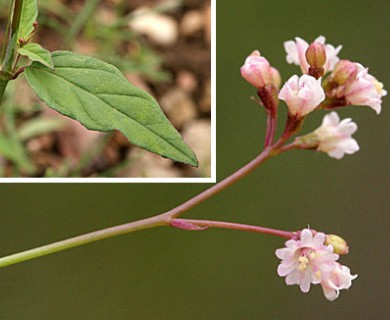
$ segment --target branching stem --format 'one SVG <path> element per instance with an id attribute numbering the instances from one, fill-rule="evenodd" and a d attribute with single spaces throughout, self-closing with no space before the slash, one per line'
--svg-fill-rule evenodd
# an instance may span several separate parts
<path id="1" fill-rule="evenodd" d="M 228 177 L 206 190 L 180 205 L 162 214 L 149 218 L 112 227 L 78 236 L 33 249 L 0 258 L 0 268 L 79 246 L 116 236 L 160 226 L 173 226 L 172 221 L 191 224 L 199 228 L 208 227 L 230 229 L 254 232 L 279 236 L 286 238 L 292 238 L 295 233 L 256 226 L 217 221 L 176 219 L 181 215 L 197 205 L 212 197 L 247 175 L 261 165 L 267 160 L 281 152 L 289 150 L 289 147 L 282 148 L 286 141 L 299 129 L 303 119 L 293 117 L 289 116 L 284 132 L 277 142 L 273 144 L 276 127 L 277 117 L 277 107 L 278 101 L 275 88 L 271 86 L 262 91 L 257 92 L 265 105 L 269 115 L 267 123 L 265 148 L 257 157 Z M 16 36 L 18 31 L 21 11 L 23 0 L 15 0 L 12 23 L 9 20 L 10 30 L 10 36 L 7 41 L 4 64 L 1 67 L 9 74 L 12 72 L 14 53 L 16 46 Z M 0 101 L 6 86 L 9 79 L 4 79 L 0 77 Z M 16 76 L 24 70 L 21 68 L 16 72 Z M 98 3 L 94 0 L 89 3 Z M 15 67 L 18 65 L 16 60 Z M 12 55 L 12 59 L 8 58 Z"/>
<path id="2" fill-rule="evenodd" d="M 285 141 L 287 136 L 285 136 L 272 146 L 265 149 L 251 162 L 220 182 L 191 199 L 171 210 L 159 215 L 149 218 L 112 227 L 89 233 L 40 247 L 0 258 L 0 268 L 54 253 L 101 240 L 141 230 L 162 226 L 170 226 L 171 221 L 190 209 L 223 190 L 248 174 L 268 159 L 277 154 L 279 149 Z M 289 232 L 253 226 L 224 222 L 200 221 L 195 222 L 205 226 L 212 227 L 225 228 L 246 231 L 257 232 L 285 237 L 293 236 L 293 233 Z"/>

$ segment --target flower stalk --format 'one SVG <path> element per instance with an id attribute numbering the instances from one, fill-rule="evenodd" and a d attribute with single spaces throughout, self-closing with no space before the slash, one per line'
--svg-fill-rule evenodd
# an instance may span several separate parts
<path id="1" fill-rule="evenodd" d="M 181 229 L 188 230 L 179 226 L 190 225 L 200 227 L 200 229 L 192 229 L 195 230 L 202 230 L 210 228 L 214 228 L 235 230 L 265 234 L 272 235 L 288 239 L 293 239 L 296 235 L 296 233 L 288 231 L 284 231 L 265 227 L 243 224 L 227 222 L 206 220 L 179 219 L 173 219 L 171 222 L 171 226 Z"/>

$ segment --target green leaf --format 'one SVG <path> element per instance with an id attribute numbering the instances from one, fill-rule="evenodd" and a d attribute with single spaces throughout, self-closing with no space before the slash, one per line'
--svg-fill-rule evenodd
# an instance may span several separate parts
<path id="1" fill-rule="evenodd" d="M 40 62 L 42 64 L 52 69 L 54 68 L 53 62 L 52 60 L 51 53 L 47 50 L 43 48 L 38 44 L 32 43 L 33 44 L 28 44 L 18 49 L 18 53 L 29 58 L 32 61 Z"/>
<path id="2" fill-rule="evenodd" d="M 52 108 L 65 115 L 78 121 L 88 129 L 102 131 L 120 130 L 131 142 L 150 151 L 179 162 L 197 166 L 197 160 L 195 155 L 182 139 L 180 135 L 170 123 L 155 100 L 149 94 L 129 83 L 117 68 L 100 60 L 66 51 L 57 51 L 52 54 L 55 69 L 52 70 L 38 63 L 34 63 L 26 69 L 27 80 L 38 96 Z"/>
<path id="3" fill-rule="evenodd" d="M 34 30 L 33 24 L 37 19 L 38 15 L 38 11 L 37 0 L 24 0 L 22 10 L 20 24 L 18 32 L 18 39 L 23 38 L 21 39 L 26 39 Z"/>

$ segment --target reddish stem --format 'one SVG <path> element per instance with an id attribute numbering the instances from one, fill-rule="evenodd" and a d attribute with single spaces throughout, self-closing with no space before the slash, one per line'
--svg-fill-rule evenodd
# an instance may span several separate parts
<path id="1" fill-rule="evenodd" d="M 295 142 L 292 142 L 292 143 L 285 145 L 280 148 L 280 153 L 291 150 L 298 149 L 304 149 L 299 145 L 295 144 Z"/>
<path id="2" fill-rule="evenodd" d="M 313 76 L 314 78 L 318 79 L 324 75 L 324 70 L 321 66 L 321 68 L 317 68 L 309 67 L 309 75 Z"/>
<path id="3" fill-rule="evenodd" d="M 280 148 L 280 145 L 276 144 L 274 146 L 266 148 L 253 160 L 243 167 L 238 170 L 237 171 L 218 183 L 189 200 L 180 205 L 173 209 L 165 213 L 165 215 L 171 218 L 175 218 L 179 216 L 188 210 L 200 203 L 210 198 L 242 178 L 251 172 L 268 159 L 276 154 L 277 154 L 277 149 Z"/>
<path id="4" fill-rule="evenodd" d="M 18 69 L 13 75 L 11 79 L 13 80 L 17 78 L 20 74 L 24 72 L 25 68 L 26 67 L 22 67 Z"/>
<path id="5" fill-rule="evenodd" d="M 273 143 L 275 135 L 277 123 L 277 109 L 278 101 L 277 92 L 276 88 L 272 85 L 268 85 L 259 89 L 257 93 L 267 113 L 267 123 L 265 140 L 264 144 L 264 148 L 271 146 Z"/>
<path id="6" fill-rule="evenodd" d="M 277 142 L 271 146 L 267 147 L 253 160 L 243 167 L 238 170 L 234 173 L 218 183 L 206 190 L 196 196 L 164 214 L 165 215 L 170 218 L 176 218 L 193 207 L 215 195 L 226 188 L 250 173 L 267 160 L 279 153 L 284 143 L 295 133 L 299 130 L 303 121 L 303 118 L 299 118 L 289 115 L 284 132 L 281 138 L 279 138 Z"/>
<path id="7" fill-rule="evenodd" d="M 269 228 L 258 226 L 249 225 L 236 223 L 225 222 L 219 221 L 201 220 L 183 219 L 175 219 L 171 221 L 171 225 L 177 228 L 181 225 L 192 225 L 197 226 L 201 228 L 215 228 L 227 229 L 236 230 L 266 234 L 277 236 L 289 239 L 295 238 L 297 233 L 292 232 Z M 203 229 L 197 229 L 199 230 L 203 230 Z M 193 230 L 198 230 L 196 229 L 192 229 Z"/>
<path id="8" fill-rule="evenodd" d="M 276 113 L 268 112 L 267 113 L 267 122 L 266 135 L 264 145 L 265 148 L 272 145 L 275 136 L 277 121 L 277 117 Z"/>

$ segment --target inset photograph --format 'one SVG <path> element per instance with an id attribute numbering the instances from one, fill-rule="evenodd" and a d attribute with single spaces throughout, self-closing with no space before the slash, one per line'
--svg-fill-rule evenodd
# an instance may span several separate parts
<path id="1" fill-rule="evenodd" d="M 20 19 L 12 19 L 10 13 L 18 9 L 18 1 L 0 1 L 0 42 L 2 49 L 0 64 L 0 178 L 6 181 L 79 181 L 108 181 L 150 181 L 173 182 L 182 181 L 215 182 L 215 146 L 215 125 L 211 124 L 215 115 L 212 109 L 212 6 L 210 0 L 160 0 L 136 1 L 104 0 L 100 1 L 58 0 L 24 1 L 20 8 Z"/>

